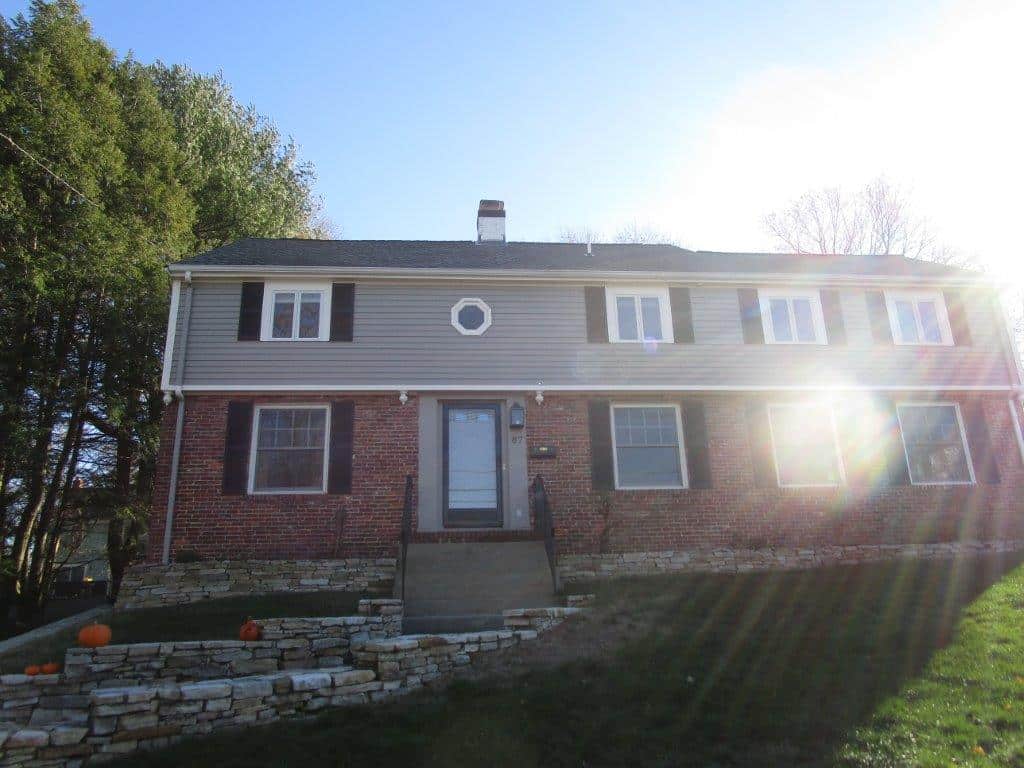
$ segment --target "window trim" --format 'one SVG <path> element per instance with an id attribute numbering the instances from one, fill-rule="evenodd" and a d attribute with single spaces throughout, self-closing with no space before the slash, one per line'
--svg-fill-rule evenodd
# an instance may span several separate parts
<path id="1" fill-rule="evenodd" d="M 896 290 L 886 289 L 884 293 L 891 334 L 895 345 L 900 346 L 925 346 L 932 347 L 953 346 L 954 342 L 943 291 L 920 289 L 910 289 Z M 909 300 L 913 303 L 915 320 L 919 333 L 919 342 L 903 341 L 894 302 L 899 299 Z M 937 342 L 925 341 L 917 304 L 921 300 L 930 300 L 935 302 L 937 318 L 941 341 Z"/>
<path id="2" fill-rule="evenodd" d="M 486 302 L 479 298 L 462 298 L 452 306 L 450 314 L 451 325 L 462 335 L 473 336 L 481 336 L 492 326 L 492 311 L 490 307 Z M 462 325 L 458 318 L 459 313 L 467 306 L 475 306 L 483 312 L 484 316 L 483 322 L 479 328 L 475 329 L 469 329 Z"/>
<path id="3" fill-rule="evenodd" d="M 329 341 L 331 309 L 332 287 L 330 283 L 314 282 L 267 282 L 264 286 L 260 331 L 260 341 L 285 342 L 306 342 Z M 292 336 L 287 338 L 276 338 L 272 336 L 273 321 L 274 297 L 277 292 L 306 293 L 320 293 L 320 309 L 318 333 L 316 337 L 302 338 L 298 337 L 298 326 L 297 317 L 300 301 L 296 301 L 293 313 L 293 321 Z"/>
<path id="4" fill-rule="evenodd" d="M 955 401 L 897 401 L 895 405 L 901 440 L 910 483 L 914 486 L 972 486 L 977 484 L 972 458 L 959 402 Z M 953 406 L 960 432 L 960 437 L 970 479 L 965 481 L 915 481 L 909 459 L 909 452 L 906 441 L 900 409 L 904 407 L 933 407 L 936 406 Z"/>
<path id="5" fill-rule="evenodd" d="M 608 330 L 608 339 L 610 343 L 645 344 L 671 344 L 675 343 L 669 288 L 664 285 L 606 285 L 605 289 L 606 311 Z M 637 317 L 640 325 L 640 339 L 620 339 L 619 334 L 617 307 L 616 301 L 617 297 L 656 297 L 659 303 L 659 312 L 662 328 L 662 338 L 658 340 L 643 340 L 642 317 L 638 309 Z"/>
<path id="6" fill-rule="evenodd" d="M 323 495 L 327 493 L 330 452 L 331 406 L 327 404 L 266 403 L 255 405 L 253 409 L 253 417 L 248 474 L 248 491 L 250 495 Z M 325 424 L 321 490 L 304 489 L 255 489 L 255 478 L 256 459 L 259 431 L 259 418 L 261 411 L 266 409 L 287 410 L 311 410 L 318 409 L 325 412 Z"/>
<path id="7" fill-rule="evenodd" d="M 611 401 L 609 405 L 609 420 L 611 436 L 613 475 L 613 486 L 615 490 L 630 491 L 661 490 L 685 490 L 689 488 L 689 481 L 686 454 L 685 438 L 683 430 L 680 406 L 676 403 L 666 402 L 655 402 Z M 681 485 L 627 486 L 620 486 L 615 422 L 615 408 L 674 408 L 678 444 L 677 451 L 680 468 Z"/>
<path id="8" fill-rule="evenodd" d="M 809 346 L 819 346 L 828 344 L 824 315 L 819 291 L 810 289 L 769 287 L 758 287 L 758 298 L 765 344 Z M 815 337 L 814 341 L 801 341 L 796 338 L 795 316 L 792 309 L 793 299 L 806 299 L 810 301 L 812 321 Z M 774 326 L 771 320 L 770 303 L 772 299 L 785 300 L 791 321 L 794 340 L 776 340 Z"/>

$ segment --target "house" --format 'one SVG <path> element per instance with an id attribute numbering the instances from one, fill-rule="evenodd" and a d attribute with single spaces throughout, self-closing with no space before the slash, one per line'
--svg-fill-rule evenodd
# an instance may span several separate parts
<path id="1" fill-rule="evenodd" d="M 336 585 L 337 574 L 303 580 L 302 569 L 380 567 L 399 555 L 407 477 L 413 533 L 405 588 L 432 581 L 448 596 L 486 581 L 547 565 L 534 528 L 538 502 L 551 512 L 558 570 L 562 580 L 640 570 L 763 567 L 1010 545 L 1022 536 L 1021 370 L 996 289 L 982 274 L 895 256 L 797 255 L 692 251 L 673 246 L 508 242 L 503 202 L 481 200 L 476 242 L 244 239 L 170 266 L 173 291 L 162 388 L 175 400 L 164 421 L 157 495 L 150 524 L 150 569 L 171 569 L 182 550 L 219 563 L 279 563 L 278 571 L 246 571 L 248 583 Z"/>
<path id="2" fill-rule="evenodd" d="M 60 565 L 54 578 L 53 591 L 54 597 L 71 597 L 89 595 L 107 595 L 110 572 L 107 545 L 109 521 L 107 517 L 82 519 L 69 530 L 62 533 L 59 539 L 56 554 L 56 562 Z"/>

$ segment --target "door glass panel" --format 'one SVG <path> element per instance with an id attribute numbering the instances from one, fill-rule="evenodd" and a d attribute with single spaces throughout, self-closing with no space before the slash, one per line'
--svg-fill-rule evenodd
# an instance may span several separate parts
<path id="1" fill-rule="evenodd" d="M 496 468 L 496 422 L 494 409 L 485 408 L 451 408 L 448 412 L 448 507 L 452 510 L 489 510 L 498 508 L 498 482 Z"/>

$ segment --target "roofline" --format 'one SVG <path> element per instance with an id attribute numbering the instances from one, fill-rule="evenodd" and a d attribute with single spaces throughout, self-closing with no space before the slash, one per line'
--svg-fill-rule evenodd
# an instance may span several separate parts
<path id="1" fill-rule="evenodd" d="M 278 265 L 210 265 L 187 263 L 173 263 L 167 266 L 171 276 L 183 276 L 188 272 L 204 277 L 261 277 L 287 275 L 293 279 L 335 277 L 343 278 L 370 277 L 421 280 L 435 279 L 488 281 L 587 282 L 629 280 L 700 283 L 755 283 L 759 282 L 819 285 L 833 283 L 848 284 L 967 285 L 992 283 L 991 278 L 983 273 L 965 273 L 961 275 L 874 275 L 831 273 L 689 272 L 662 271 L 522 269 L 477 269 L 362 267 L 298 267 Z"/>

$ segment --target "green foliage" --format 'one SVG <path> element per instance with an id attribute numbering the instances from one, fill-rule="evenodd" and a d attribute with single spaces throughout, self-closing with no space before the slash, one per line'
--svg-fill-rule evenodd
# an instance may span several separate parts
<path id="1" fill-rule="evenodd" d="M 0 284 L 0 555 L 12 560 L 13 579 L 0 580 L 0 613 L 11 598 L 42 602 L 60 531 L 71 505 L 67 490 L 75 476 L 86 475 L 90 485 L 111 489 L 110 509 L 131 510 L 130 517 L 115 516 L 111 555 L 119 568 L 135 555 L 151 493 L 162 403 L 159 382 L 168 293 L 167 263 L 199 250 L 245 236 L 301 236 L 314 232 L 319 205 L 312 195 L 313 171 L 267 119 L 235 101 L 222 77 L 199 76 L 182 67 L 144 66 L 130 58 L 121 59 L 93 34 L 76 1 L 33 2 L 28 14 L 0 20 Z"/>

